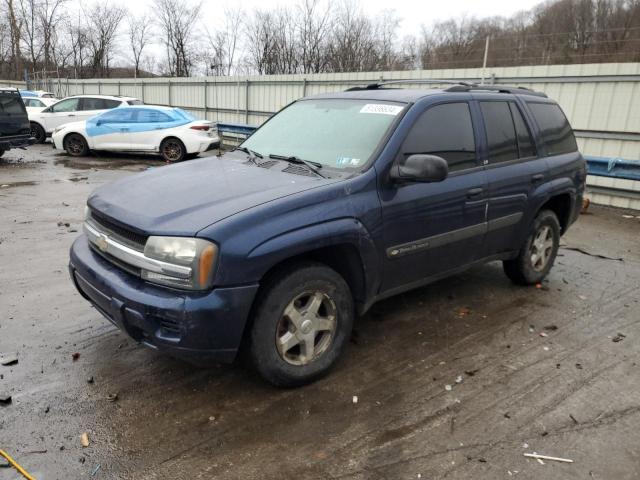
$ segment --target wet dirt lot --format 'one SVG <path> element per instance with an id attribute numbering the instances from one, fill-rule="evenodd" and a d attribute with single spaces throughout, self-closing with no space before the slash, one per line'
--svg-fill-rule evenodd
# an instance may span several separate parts
<path id="1" fill-rule="evenodd" d="M 340 362 L 327 378 L 298 390 L 274 390 L 240 364 L 204 370 L 195 368 L 139 346 L 117 330 L 76 293 L 67 274 L 68 249 L 80 230 L 86 197 L 96 186 L 160 163 L 151 157 L 92 158 L 75 162 L 43 145 L 7 153 L 0 163 L 0 354 L 17 353 L 19 364 L 0 367 L 0 394 L 12 395 L 12 404 L 0 407 L 0 446 L 37 479 L 107 478 L 112 479 L 442 479 L 515 478 L 532 479 L 636 479 L 640 477 L 640 251 L 640 218 L 624 218 L 629 212 L 592 206 L 563 240 L 564 246 L 548 279 L 540 289 L 512 286 L 496 262 L 378 304 L 356 324 L 356 334 Z M 526 459 L 524 451 L 574 459 L 572 464 Z M 13 469 L 0 468 L 0 480 L 21 478 Z M 87 431 L 91 445 L 82 448 L 79 435 Z"/>

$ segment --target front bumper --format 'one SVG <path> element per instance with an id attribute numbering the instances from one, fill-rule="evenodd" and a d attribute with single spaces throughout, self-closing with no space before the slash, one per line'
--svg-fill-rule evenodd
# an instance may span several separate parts
<path id="1" fill-rule="evenodd" d="M 72 280 L 81 295 L 92 303 L 96 309 L 115 325 L 137 341 L 149 347 L 196 364 L 205 365 L 217 362 L 230 362 L 234 360 L 241 342 L 245 326 L 258 285 L 214 289 L 207 292 L 188 292 L 152 285 L 133 275 L 118 268 L 90 249 L 86 237 L 82 234 L 71 247 L 69 268 Z"/>

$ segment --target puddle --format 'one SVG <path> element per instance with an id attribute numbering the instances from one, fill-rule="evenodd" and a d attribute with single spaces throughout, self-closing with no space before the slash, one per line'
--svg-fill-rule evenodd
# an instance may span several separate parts
<path id="1" fill-rule="evenodd" d="M 28 186 L 34 186 L 39 184 L 39 182 L 33 181 L 21 181 L 17 182 L 13 182 L 5 183 L 0 184 L 0 189 L 11 188 L 15 187 Z"/>
<path id="2" fill-rule="evenodd" d="M 164 165 L 164 162 L 145 158 L 111 158 L 107 159 L 93 158 L 67 158 L 58 158 L 53 161 L 55 166 L 61 165 L 65 167 L 81 170 L 99 169 L 114 170 L 120 169 L 133 170 L 143 170 L 150 166 L 157 166 Z M 77 179 L 69 179 L 75 182 L 84 178 L 80 177 Z"/>

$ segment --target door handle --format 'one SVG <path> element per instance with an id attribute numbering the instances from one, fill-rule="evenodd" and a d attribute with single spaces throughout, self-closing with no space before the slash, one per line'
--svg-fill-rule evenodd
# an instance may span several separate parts
<path id="1" fill-rule="evenodd" d="M 480 187 L 476 187 L 478 188 L 473 188 L 469 190 L 468 190 L 466 194 L 467 198 L 474 198 L 480 196 L 484 191 L 484 189 Z"/>
<path id="2" fill-rule="evenodd" d="M 531 182 L 535 184 L 539 183 L 544 180 L 544 174 L 534 174 L 531 178 Z"/>
<path id="3" fill-rule="evenodd" d="M 68 117 L 75 117 L 75 114 L 68 114 Z"/>

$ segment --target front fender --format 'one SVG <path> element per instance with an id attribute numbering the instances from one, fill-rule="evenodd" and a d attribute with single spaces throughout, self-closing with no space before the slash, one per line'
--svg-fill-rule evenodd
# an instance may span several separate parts
<path id="1" fill-rule="evenodd" d="M 321 248 L 344 245 L 354 246 L 359 255 L 363 270 L 363 276 L 365 283 L 365 295 L 370 298 L 379 282 L 379 274 L 377 250 L 371 234 L 361 222 L 354 218 L 340 218 L 310 225 L 282 233 L 258 244 L 247 255 L 243 265 L 239 268 L 245 280 L 259 281 L 273 267 L 287 260 Z M 231 272 L 223 272 L 224 277 L 234 276 Z"/>

